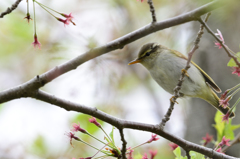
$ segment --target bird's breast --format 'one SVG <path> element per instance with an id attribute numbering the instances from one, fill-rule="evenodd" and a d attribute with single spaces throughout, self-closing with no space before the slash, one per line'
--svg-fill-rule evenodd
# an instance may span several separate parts
<path id="1" fill-rule="evenodd" d="M 155 63 L 149 71 L 154 80 L 166 91 L 172 94 L 173 94 L 173 90 L 177 85 L 179 79 L 181 75 L 181 71 L 186 65 L 186 60 L 172 55 L 168 53 L 169 54 L 164 54 L 160 55 L 163 57 L 156 59 Z M 182 87 L 180 91 L 181 92 L 186 96 L 190 96 L 194 97 L 201 96 L 198 94 L 202 94 L 204 92 L 201 92 L 203 87 L 207 87 L 207 86 L 203 77 L 199 70 L 193 65 L 191 65 L 190 70 L 189 68 L 188 73 L 189 77 L 185 77 L 184 80 Z"/>

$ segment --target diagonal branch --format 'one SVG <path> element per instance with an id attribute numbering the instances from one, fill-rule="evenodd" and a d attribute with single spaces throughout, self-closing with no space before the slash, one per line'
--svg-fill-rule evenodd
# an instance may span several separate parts
<path id="1" fill-rule="evenodd" d="M 170 100 L 170 106 L 166 114 L 162 120 L 162 122 L 160 124 L 160 128 L 163 129 L 167 121 L 169 120 L 175 105 L 177 98 L 181 97 L 180 92 L 182 85 L 184 81 L 184 77 L 186 76 L 187 72 L 187 71 L 190 67 L 190 63 L 194 52 L 199 48 L 199 43 L 203 33 L 204 25 L 201 24 L 200 27 L 199 31 L 196 38 L 194 42 L 194 45 L 190 52 L 188 53 L 188 57 L 187 62 L 185 68 L 182 69 L 182 71 L 179 81 L 177 85 L 174 89 L 174 94 L 172 98 Z M 211 14 L 212 13 L 208 13 L 206 16 L 204 21 L 207 22 L 208 19 Z M 201 19 L 200 17 L 199 19 Z"/>
<path id="2" fill-rule="evenodd" d="M 237 58 L 236 56 L 235 56 L 230 52 L 228 47 L 224 44 L 223 45 L 223 41 L 219 39 L 207 24 L 201 19 L 199 19 L 199 22 L 205 27 L 208 32 L 209 33 L 219 42 L 226 52 L 230 58 L 232 58 L 238 66 L 240 69 L 240 63 Z"/>
<path id="3" fill-rule="evenodd" d="M 218 8 L 229 3 L 224 0 L 217 0 L 219 1 L 214 1 L 200 7 L 194 10 L 184 14 L 159 22 L 149 24 L 137 30 L 132 32 L 102 46 L 90 50 L 85 53 L 54 68 L 48 71 L 41 75 L 40 75 L 17 87 L 0 92 L 0 104 L 21 97 L 25 97 L 30 96 L 31 92 L 38 89 L 63 74 L 70 71 L 76 69 L 80 65 L 87 61 L 104 54 L 114 50 L 121 49 L 126 45 L 141 38 L 157 31 L 165 29 L 174 26 L 188 22 L 198 20 L 199 16 L 200 16 L 208 12 Z"/>
<path id="4" fill-rule="evenodd" d="M 10 8 L 6 8 L 8 9 L 0 14 L 0 18 L 2 18 L 6 15 L 9 14 L 18 7 L 19 3 L 23 0 L 16 0 L 16 1 Z"/>
<path id="5" fill-rule="evenodd" d="M 79 112 L 93 116 L 106 122 L 114 126 L 120 130 L 126 128 L 144 131 L 151 132 L 157 134 L 170 141 L 175 143 L 180 146 L 184 149 L 190 151 L 194 151 L 205 155 L 209 157 L 209 158 L 220 159 L 236 159 L 236 158 L 223 154 L 217 152 L 212 149 L 201 146 L 194 143 L 192 143 L 162 130 L 160 128 L 158 125 L 147 124 L 120 119 L 105 113 L 95 108 L 91 107 L 89 107 L 75 103 L 62 99 L 61 99 L 49 94 L 42 91 L 36 91 L 33 95 L 32 97 L 39 100 L 44 101 L 48 103 L 53 104 L 57 106 L 67 110 L 68 111 L 74 111 Z"/>

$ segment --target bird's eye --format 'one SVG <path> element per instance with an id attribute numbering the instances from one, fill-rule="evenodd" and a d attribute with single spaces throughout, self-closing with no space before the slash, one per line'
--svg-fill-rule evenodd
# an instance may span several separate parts
<path id="1" fill-rule="evenodd" d="M 145 54 L 147 56 L 149 56 L 150 55 L 150 51 Z"/>

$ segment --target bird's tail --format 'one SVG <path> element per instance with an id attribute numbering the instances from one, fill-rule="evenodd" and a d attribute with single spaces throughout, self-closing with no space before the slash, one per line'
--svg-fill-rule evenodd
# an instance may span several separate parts
<path id="1" fill-rule="evenodd" d="M 227 113 L 230 109 L 229 107 L 224 108 L 221 106 L 219 106 L 219 98 L 213 90 L 211 88 L 212 96 L 207 96 L 209 97 L 206 101 L 216 108 L 216 109 L 220 111 L 224 114 L 226 115 Z M 235 116 L 234 112 L 232 112 L 229 117 L 231 118 Z"/>

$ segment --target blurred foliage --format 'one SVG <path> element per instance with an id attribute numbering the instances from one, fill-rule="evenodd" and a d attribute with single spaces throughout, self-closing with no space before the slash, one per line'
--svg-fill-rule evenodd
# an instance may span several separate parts
<path id="1" fill-rule="evenodd" d="M 47 158 L 47 156 L 46 156 L 48 153 L 47 145 L 44 137 L 40 135 L 35 139 L 35 140 L 31 146 L 29 151 L 32 153 L 38 155 L 36 156 L 41 156 L 43 158 Z"/>

